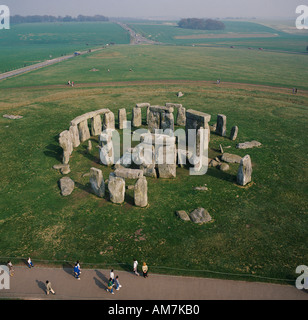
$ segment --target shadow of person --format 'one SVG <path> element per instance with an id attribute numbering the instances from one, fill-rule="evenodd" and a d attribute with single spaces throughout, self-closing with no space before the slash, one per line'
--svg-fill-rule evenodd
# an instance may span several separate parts
<path id="1" fill-rule="evenodd" d="M 93 278 L 94 280 L 96 285 L 100 288 L 105 289 L 107 289 L 108 280 L 106 276 L 104 274 L 97 270 L 95 270 L 97 277 L 98 278 L 94 277 Z"/>
<path id="2" fill-rule="evenodd" d="M 74 269 L 73 264 L 69 263 L 70 262 L 67 262 L 63 263 L 62 267 L 65 272 L 70 275 L 74 276 Z"/>
<path id="3" fill-rule="evenodd" d="M 46 292 L 46 286 L 44 282 L 39 280 L 36 280 L 38 287 L 44 291 L 45 294 Z"/>

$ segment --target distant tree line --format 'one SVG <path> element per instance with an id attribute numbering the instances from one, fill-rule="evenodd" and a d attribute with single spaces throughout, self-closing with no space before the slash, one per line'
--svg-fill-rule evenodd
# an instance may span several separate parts
<path id="1" fill-rule="evenodd" d="M 225 26 L 223 22 L 211 19 L 204 19 L 192 18 L 189 18 L 185 19 L 181 19 L 178 24 L 179 27 L 184 28 L 191 29 L 210 30 L 221 30 L 225 29 Z"/>
<path id="2" fill-rule="evenodd" d="M 89 16 L 79 15 L 75 18 L 67 15 L 64 17 L 59 16 L 57 17 L 49 15 L 37 15 L 25 16 L 15 15 L 10 17 L 10 21 L 12 24 L 29 23 L 37 23 L 58 22 L 87 22 L 108 21 L 110 20 L 106 17 L 101 15 Z"/>

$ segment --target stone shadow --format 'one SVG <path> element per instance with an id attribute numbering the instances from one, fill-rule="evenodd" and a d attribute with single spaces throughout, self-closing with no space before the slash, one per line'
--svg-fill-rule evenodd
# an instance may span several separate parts
<path id="1" fill-rule="evenodd" d="M 45 149 L 44 154 L 49 157 L 54 158 L 60 162 L 62 162 L 62 156 L 63 152 L 62 148 L 58 145 L 52 144 L 50 144 L 45 147 Z"/>

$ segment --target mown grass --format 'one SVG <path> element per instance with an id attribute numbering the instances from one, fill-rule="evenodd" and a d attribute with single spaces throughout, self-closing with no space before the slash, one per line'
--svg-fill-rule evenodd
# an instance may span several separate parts
<path id="1" fill-rule="evenodd" d="M 0 82 L 0 88 L 48 85 L 64 85 L 68 80 L 74 81 L 76 85 L 83 83 L 93 83 L 119 81 L 174 80 L 202 80 L 215 81 L 220 77 L 221 81 L 249 83 L 283 87 L 307 89 L 307 83 L 303 80 L 303 76 L 307 71 L 307 56 L 249 50 L 237 50 L 221 48 L 156 46 L 118 46 L 106 48 L 101 51 L 84 56 L 80 56 L 70 60 L 42 69 L 31 72 L 31 78 L 26 74 Z M 94 68 L 98 69 L 98 72 L 90 72 Z"/>
<path id="2" fill-rule="evenodd" d="M 0 256 L 23 257 L 30 255 L 33 259 L 67 261 L 79 260 L 83 263 L 125 269 L 130 267 L 133 258 L 147 261 L 152 272 L 229 278 L 269 280 L 250 276 L 276 278 L 294 281 L 296 266 L 307 261 L 306 239 L 307 235 L 307 134 L 306 130 L 308 101 L 305 97 L 265 91 L 194 85 L 185 85 L 184 95 L 180 100 L 175 96 L 180 87 L 176 85 L 140 85 L 81 88 L 11 88 L 1 89 L 0 109 L 3 113 L 22 114 L 24 118 L 16 121 L 0 118 L 1 151 L 0 246 Z M 61 197 L 58 185 L 61 174 L 53 169 L 53 165 L 61 161 L 61 150 L 57 141 L 58 134 L 68 128 L 71 119 L 88 111 L 107 107 L 116 113 L 119 108 L 126 108 L 130 119 L 132 107 L 139 102 L 148 102 L 153 105 L 168 102 L 180 102 L 186 107 L 210 113 L 214 124 L 218 113 L 226 113 L 228 134 L 233 125 L 239 125 L 239 138 L 235 141 L 212 134 L 210 145 L 210 156 L 219 155 L 219 145 L 232 147 L 224 151 L 241 155 L 250 154 L 253 162 L 253 182 L 249 187 L 241 188 L 235 184 L 237 165 L 233 164 L 227 173 L 210 167 L 206 175 L 190 177 L 187 168 L 177 169 L 177 178 L 170 180 L 148 178 L 149 207 L 140 209 L 133 205 L 133 193 L 128 190 L 125 203 L 121 205 L 114 205 L 107 199 L 100 199 L 91 193 L 88 177 L 82 176 L 93 166 L 102 168 L 105 180 L 111 170 L 98 164 L 97 138 L 92 138 L 93 148 L 91 153 L 86 152 L 86 142 L 75 150 L 70 161 L 72 171 L 69 175 L 76 183 L 76 188 L 70 197 Z M 178 220 L 175 215 L 176 210 L 192 210 L 200 206 L 207 209 L 214 220 L 204 226 Z M 246 150 L 235 149 L 236 143 L 255 139 L 262 143 L 262 147 Z M 206 184 L 209 189 L 205 192 L 196 191 L 192 188 Z M 22 77 L 31 81 L 35 74 Z M 40 72 L 52 72 L 52 68 Z M 220 273 L 205 272 L 201 270 L 207 270 Z M 89 63 L 84 59 L 83 64 Z"/>

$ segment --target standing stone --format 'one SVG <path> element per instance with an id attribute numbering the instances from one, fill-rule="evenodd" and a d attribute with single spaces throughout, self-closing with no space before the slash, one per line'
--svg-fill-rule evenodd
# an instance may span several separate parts
<path id="1" fill-rule="evenodd" d="M 174 131 L 174 118 L 173 113 L 166 112 L 162 112 L 161 115 L 161 119 L 160 128 L 163 130 L 165 130 L 169 129 L 173 131 Z"/>
<path id="2" fill-rule="evenodd" d="M 147 190 L 148 189 L 147 185 L 147 181 L 145 177 L 142 177 L 137 180 L 137 181 L 134 188 L 134 201 L 136 206 L 141 207 L 145 207 L 148 205 L 148 201 Z"/>
<path id="3" fill-rule="evenodd" d="M 80 141 L 81 143 L 89 139 L 90 137 L 90 133 L 88 125 L 88 120 L 86 117 L 85 119 L 81 121 L 78 125 Z"/>
<path id="4" fill-rule="evenodd" d="M 88 141 L 88 145 L 87 150 L 89 153 L 92 149 L 92 142 L 89 140 Z"/>
<path id="5" fill-rule="evenodd" d="M 75 185 L 74 181 L 72 180 L 68 177 L 64 177 L 60 179 L 59 183 L 61 191 L 62 196 L 67 196 L 71 194 L 73 192 Z"/>
<path id="6" fill-rule="evenodd" d="M 93 192 L 99 197 L 103 198 L 105 194 L 105 183 L 103 177 L 102 171 L 99 169 L 92 167 L 90 170 L 90 184 Z"/>
<path id="7" fill-rule="evenodd" d="M 126 109 L 124 108 L 118 110 L 118 123 L 119 129 L 122 129 L 127 128 L 127 124 L 126 123 L 127 120 Z"/>
<path id="8" fill-rule="evenodd" d="M 150 111 L 148 117 L 148 129 L 151 133 L 155 133 L 156 128 L 157 129 L 160 129 L 160 112 L 154 111 L 151 110 L 152 107 L 150 107 Z"/>
<path id="9" fill-rule="evenodd" d="M 104 119 L 103 130 L 109 130 L 107 129 L 114 130 L 115 128 L 115 120 L 114 113 L 110 111 L 104 114 Z"/>
<path id="10" fill-rule="evenodd" d="M 80 145 L 80 141 L 78 128 L 77 125 L 71 125 L 69 129 L 70 135 L 71 133 L 71 138 L 73 145 L 74 148 L 78 147 Z"/>
<path id="11" fill-rule="evenodd" d="M 69 162 L 69 158 L 72 153 L 73 149 L 73 145 L 70 132 L 68 130 L 64 130 L 66 131 L 61 132 L 59 136 L 59 143 L 63 150 L 63 154 L 62 163 L 64 164 L 68 164 Z"/>
<path id="12" fill-rule="evenodd" d="M 235 140 L 236 140 L 238 133 L 238 126 L 233 126 L 231 130 L 230 136 L 230 140 L 234 141 Z"/>
<path id="13" fill-rule="evenodd" d="M 100 146 L 99 145 L 100 152 L 99 150 L 100 158 L 100 162 L 105 165 L 108 166 L 110 166 L 114 164 L 114 151 L 112 139 L 112 131 L 108 130 L 105 132 L 101 133 L 100 138 L 100 142 L 99 140 Z"/>
<path id="14" fill-rule="evenodd" d="M 146 124 L 148 124 L 148 117 L 149 113 L 150 103 L 140 103 L 136 104 L 136 107 L 139 108 L 144 108 L 148 109 L 145 111 L 147 111 L 146 120 Z"/>
<path id="15" fill-rule="evenodd" d="M 141 108 L 137 107 L 135 107 L 133 108 L 132 117 L 132 126 L 135 127 L 140 127 L 142 124 L 142 115 Z"/>
<path id="16" fill-rule="evenodd" d="M 180 126 L 185 126 L 186 124 L 186 108 L 185 108 L 181 106 L 181 107 L 178 108 L 177 116 L 176 120 L 176 124 Z"/>
<path id="17" fill-rule="evenodd" d="M 176 177 L 176 169 L 177 165 L 176 163 L 177 153 L 176 146 L 174 145 L 158 145 L 155 150 L 156 154 L 156 162 L 158 165 L 158 170 L 159 178 L 167 178 L 167 179 Z"/>
<path id="18" fill-rule="evenodd" d="M 244 186 L 250 182 L 251 182 L 252 169 L 252 165 L 250 156 L 249 155 L 245 155 L 241 160 L 237 175 L 237 183 L 242 186 Z"/>
<path id="19" fill-rule="evenodd" d="M 111 202 L 119 204 L 123 203 L 125 198 L 125 179 L 120 177 L 117 177 L 113 172 L 111 173 L 110 173 L 108 181 L 108 189 L 110 194 L 110 198 Z"/>
<path id="20" fill-rule="evenodd" d="M 226 136 L 226 116 L 222 114 L 218 114 L 217 117 L 216 132 L 217 134 L 222 136 Z"/>
<path id="21" fill-rule="evenodd" d="M 102 126 L 101 115 L 97 115 L 92 118 L 91 119 L 91 135 L 93 136 L 97 136 L 101 134 L 102 130 Z"/>

